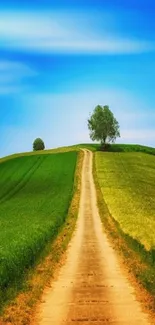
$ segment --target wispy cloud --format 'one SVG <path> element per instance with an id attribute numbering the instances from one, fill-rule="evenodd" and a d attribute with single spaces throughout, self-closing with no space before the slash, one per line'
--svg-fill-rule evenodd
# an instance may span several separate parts
<path id="1" fill-rule="evenodd" d="M 148 42 L 144 40 L 137 40 L 132 38 L 122 36 L 114 33 L 107 25 L 106 23 L 105 30 L 98 30 L 94 27 L 98 17 L 96 13 L 95 19 L 89 18 L 89 13 L 81 15 L 77 13 L 55 12 L 44 13 L 36 12 L 5 12 L 1 12 L 0 17 L 0 46 L 3 47 L 22 50 L 49 53 L 68 53 L 75 54 L 73 53 L 94 54 L 118 54 L 139 53 L 154 50 L 154 44 Z"/>
<path id="2" fill-rule="evenodd" d="M 36 74 L 36 72 L 28 66 L 25 64 L 20 62 L 14 61 L 0 60 L 0 94 L 7 94 L 14 93 L 20 90 L 21 92 L 22 88 L 22 82 L 25 78 L 29 78 L 35 76 Z"/>
<path id="3" fill-rule="evenodd" d="M 34 71 L 32 71 L 32 69 L 25 64 L 24 64 L 20 62 L 14 61 L 0 60 L 0 73 L 10 73 L 8 72 L 14 73 L 19 76 L 19 75 L 23 77 L 24 76 L 30 76 L 34 75 Z"/>

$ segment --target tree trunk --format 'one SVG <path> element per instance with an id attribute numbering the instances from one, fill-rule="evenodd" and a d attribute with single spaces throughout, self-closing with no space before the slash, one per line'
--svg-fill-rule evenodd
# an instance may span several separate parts
<path id="1" fill-rule="evenodd" d="M 106 150 L 106 137 L 102 139 L 101 144 L 101 150 L 104 151 Z"/>

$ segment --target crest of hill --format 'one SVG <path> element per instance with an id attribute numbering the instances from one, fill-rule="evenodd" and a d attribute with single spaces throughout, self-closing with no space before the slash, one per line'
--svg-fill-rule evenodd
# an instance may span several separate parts
<path id="1" fill-rule="evenodd" d="M 28 152 L 24 152 L 16 154 L 14 154 L 1 158 L 0 159 L 0 163 L 4 162 L 8 160 L 16 158 L 25 156 L 42 155 L 58 153 L 65 152 L 74 151 L 78 151 L 81 149 L 88 149 L 94 152 L 98 151 L 102 151 L 101 146 L 100 144 L 95 144 L 90 143 L 86 144 L 80 144 L 69 146 L 62 147 L 46 150 L 42 151 Z M 107 147 L 106 151 L 111 152 L 140 152 L 148 154 L 155 155 L 155 148 L 147 146 L 140 145 L 134 144 L 112 144 Z"/>

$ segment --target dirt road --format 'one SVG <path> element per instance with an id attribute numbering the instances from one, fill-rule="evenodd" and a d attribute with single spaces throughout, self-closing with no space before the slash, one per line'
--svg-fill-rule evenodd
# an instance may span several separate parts
<path id="1" fill-rule="evenodd" d="M 103 230 L 96 204 L 96 194 L 92 174 L 92 153 L 85 150 L 85 155 L 82 176 L 82 189 L 79 216 L 75 232 L 68 249 L 66 263 L 61 269 L 57 280 L 52 285 L 50 289 L 44 294 L 43 301 L 39 310 L 38 321 L 38 325 L 82 325 L 86 324 L 91 325 L 109 324 L 118 325 L 148 325 L 149 323 L 146 315 L 142 312 L 140 304 L 136 300 L 133 289 L 130 284 L 121 271 L 115 252 L 111 247 Z"/>

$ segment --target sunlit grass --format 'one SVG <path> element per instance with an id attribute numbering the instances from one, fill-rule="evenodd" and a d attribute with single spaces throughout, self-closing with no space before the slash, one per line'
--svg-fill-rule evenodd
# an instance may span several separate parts
<path id="1" fill-rule="evenodd" d="M 146 249 L 152 249 L 155 245 L 155 157 L 153 156 L 142 153 L 100 153 L 96 153 L 96 165 L 97 173 L 103 196 L 111 214 L 119 223 L 123 231 L 139 241 L 140 243 L 144 244 Z"/>

